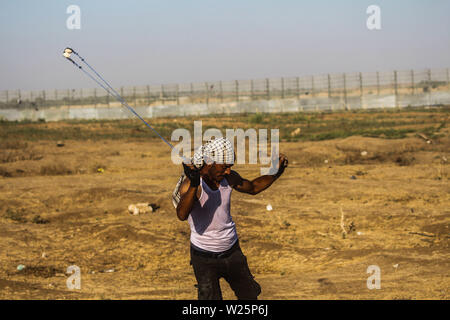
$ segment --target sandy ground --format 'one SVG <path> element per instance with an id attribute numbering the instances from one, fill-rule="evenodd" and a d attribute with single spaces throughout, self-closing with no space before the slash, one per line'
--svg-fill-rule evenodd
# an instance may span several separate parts
<path id="1" fill-rule="evenodd" d="M 315 142 L 282 142 L 280 149 L 289 157 L 290 165 L 283 176 L 268 190 L 256 196 L 232 193 L 232 212 L 243 249 L 255 278 L 262 286 L 261 299 L 450 299 L 449 257 L 450 193 L 448 166 L 450 140 L 448 135 L 430 144 L 416 137 L 394 140 L 356 137 Z M 0 299 L 196 299 L 195 279 L 189 261 L 189 223 L 177 220 L 170 198 L 182 168 L 172 164 L 167 147 L 158 139 L 145 142 L 121 139 L 97 141 L 64 141 L 64 147 L 57 147 L 53 141 L 39 141 L 10 149 L 17 158 L 2 164 L 0 180 Z M 161 207 L 154 212 L 133 217 L 127 212 L 128 205 L 141 202 L 155 203 Z M 79 266 L 81 271 L 81 290 L 68 290 L 66 283 L 68 276 L 65 270 L 72 265 Z M 379 266 L 381 273 L 381 289 L 369 290 L 367 286 L 367 268 L 372 265 Z M 259 165 L 236 165 L 234 169 L 250 180 L 259 175 Z M 221 282 L 225 300 L 236 298 L 226 282 Z M 26 266 L 22 271 L 16 270 L 19 264 Z M 271 204 L 273 211 L 266 211 L 267 204 Z M 341 219 L 346 233 L 344 238 Z"/>

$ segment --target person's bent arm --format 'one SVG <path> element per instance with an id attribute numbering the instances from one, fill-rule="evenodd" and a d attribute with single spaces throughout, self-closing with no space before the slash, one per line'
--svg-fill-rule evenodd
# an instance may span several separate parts
<path id="1" fill-rule="evenodd" d="M 191 165 L 187 165 L 183 163 L 184 172 L 187 178 L 184 181 L 180 187 L 180 202 L 179 202 L 176 210 L 178 218 L 183 221 L 187 219 L 192 209 L 194 204 L 198 199 L 197 194 L 199 189 L 200 181 L 200 171 Z"/>
<path id="2" fill-rule="evenodd" d="M 190 180 L 186 179 L 183 183 L 180 188 L 180 201 L 176 209 L 177 217 L 182 221 L 187 219 L 192 209 L 194 204 L 197 200 L 197 196 L 198 186 L 191 186 Z"/>
<path id="3" fill-rule="evenodd" d="M 261 176 L 251 181 L 248 180 L 241 177 L 237 172 L 233 171 L 231 173 L 229 176 L 233 188 L 240 192 L 255 195 L 263 191 L 272 185 L 272 183 L 280 177 L 284 171 L 288 164 L 287 156 L 280 154 L 279 161 L 279 169 L 276 175 L 267 175 Z"/>

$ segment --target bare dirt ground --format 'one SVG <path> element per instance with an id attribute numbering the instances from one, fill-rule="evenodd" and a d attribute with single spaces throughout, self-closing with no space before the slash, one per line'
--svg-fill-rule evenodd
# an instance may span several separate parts
<path id="1" fill-rule="evenodd" d="M 232 211 L 242 248 L 253 274 L 262 287 L 261 299 L 450 299 L 450 239 L 450 190 L 447 160 L 450 156 L 450 135 L 446 126 L 441 136 L 430 143 L 413 135 L 403 139 L 385 139 L 355 136 L 323 141 L 281 142 L 280 150 L 289 157 L 290 165 L 283 176 L 268 190 L 256 196 L 232 193 Z M 58 147 L 53 140 L 19 141 L 3 145 L 0 181 L 0 299 L 196 299 L 195 277 L 189 262 L 189 223 L 177 220 L 170 196 L 182 169 L 171 162 L 169 149 L 159 140 L 116 139 L 96 140 L 64 140 L 64 146 Z M 130 204 L 140 202 L 156 203 L 161 207 L 154 212 L 137 216 L 130 215 L 127 210 Z M 67 266 L 78 265 L 81 270 L 81 290 L 67 289 Z M 377 265 L 381 271 L 381 289 L 368 290 L 367 285 L 369 265 Z M 259 165 L 236 165 L 234 169 L 250 180 L 259 175 Z M 226 282 L 221 282 L 225 299 L 235 299 L 234 295 Z M 52 123 L 49 128 L 68 126 L 63 123 Z M 267 204 L 271 204 L 273 211 L 266 211 Z M 19 264 L 26 266 L 23 270 L 16 269 Z M 345 236 L 341 226 L 342 217 Z"/>

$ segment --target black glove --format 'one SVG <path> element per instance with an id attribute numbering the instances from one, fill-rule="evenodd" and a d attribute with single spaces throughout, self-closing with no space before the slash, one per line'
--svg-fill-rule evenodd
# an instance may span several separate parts
<path id="1" fill-rule="evenodd" d="M 191 183 L 189 184 L 194 187 L 198 187 L 200 183 L 200 170 L 198 169 L 192 169 L 187 165 L 184 162 L 183 165 L 185 175 L 189 178 L 189 179 Z"/>

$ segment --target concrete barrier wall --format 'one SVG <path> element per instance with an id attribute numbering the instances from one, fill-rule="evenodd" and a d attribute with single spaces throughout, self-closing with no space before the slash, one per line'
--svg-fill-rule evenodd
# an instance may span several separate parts
<path id="1" fill-rule="evenodd" d="M 134 108 L 139 115 L 144 118 L 169 117 L 196 116 L 218 114 L 263 113 L 301 112 L 342 110 L 406 107 L 411 106 L 413 107 L 450 104 L 450 92 L 430 92 L 411 95 L 369 95 L 358 97 L 338 97 L 334 98 L 320 97 L 304 99 L 290 99 L 247 101 L 228 103 L 203 103 L 195 104 L 148 106 Z M 0 109 L 0 119 L 11 121 L 21 121 L 25 120 L 36 121 L 42 120 L 51 121 L 82 119 L 93 119 L 100 120 L 133 118 L 134 116 L 129 110 L 119 104 L 119 103 L 109 105 L 85 106 L 67 106 L 27 109 Z"/>

